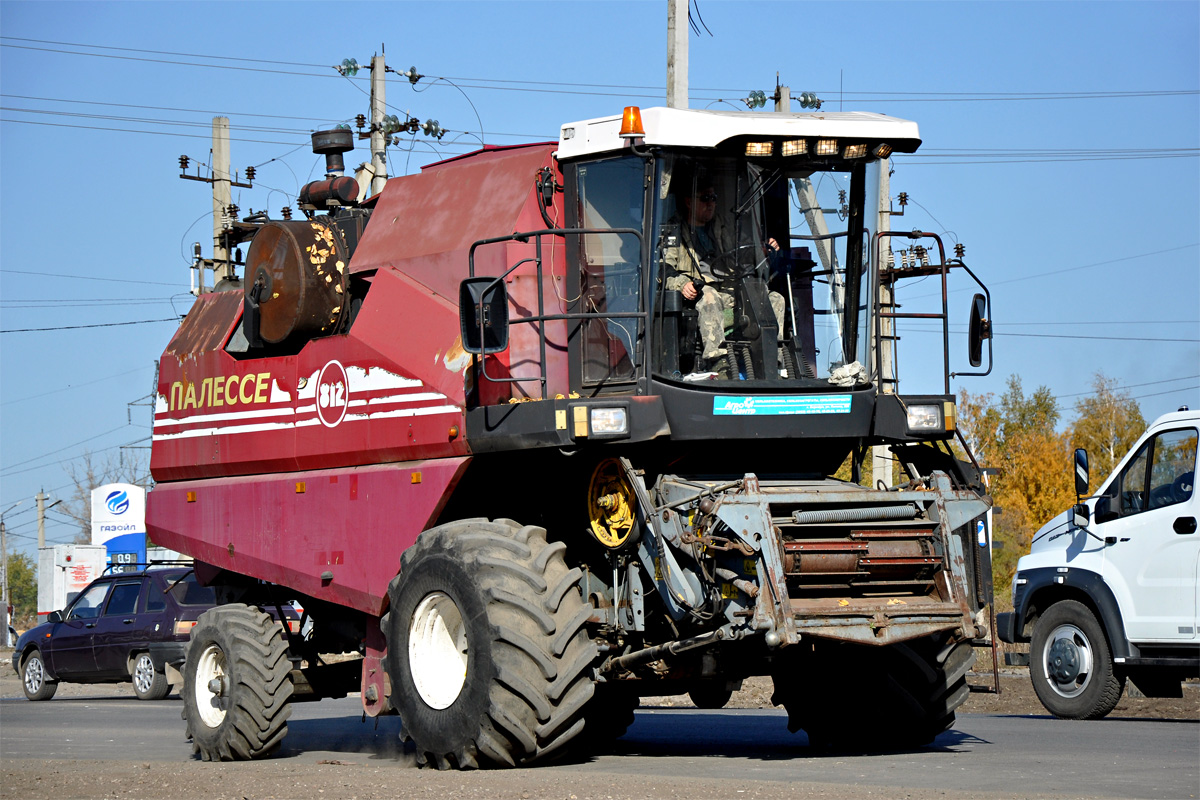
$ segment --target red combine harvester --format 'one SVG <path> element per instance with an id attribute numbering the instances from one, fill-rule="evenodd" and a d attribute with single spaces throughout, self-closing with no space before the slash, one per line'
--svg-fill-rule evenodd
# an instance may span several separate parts
<path id="1" fill-rule="evenodd" d="M 642 695 L 687 694 L 701 707 L 720 707 L 747 676 L 770 675 L 793 730 L 803 728 L 813 743 L 924 744 L 952 725 L 976 645 L 991 643 L 989 550 L 981 521 L 989 506 L 978 466 L 955 458 L 945 291 L 950 271 L 975 276 L 931 234 L 877 229 L 880 160 L 921 144 L 915 123 L 866 113 L 749 113 L 630 108 L 627 114 L 564 125 L 558 143 L 483 149 L 396 179 L 360 206 L 339 165 L 352 144 L 349 130 L 314 133 L 314 151 L 328 154 L 329 175 L 301 192 L 307 219 L 238 223 L 250 245 L 243 276 L 199 297 L 161 358 L 147 527 L 155 542 L 195 557 L 197 574 L 221 601 L 193 630 L 184 673 L 185 719 L 196 750 L 205 760 L 253 759 L 270 753 L 286 734 L 290 703 L 360 692 L 367 715 L 397 713 L 421 763 L 457 768 L 524 764 L 603 743 L 624 733 Z M 940 394 L 902 395 L 892 367 L 897 317 L 940 319 L 946 380 Z M 941 277 L 941 313 L 901 314 L 893 294 L 903 279 Z M 904 474 L 899 486 L 858 486 L 861 463 L 876 445 L 889 445 Z M 282 634 L 263 610 L 294 599 L 305 608 L 304 634 Z M 970 362 L 980 365 L 990 309 L 981 294 L 972 306 Z M 922 257 L 897 267 L 888 256 L 896 236 Z M 856 482 L 830 477 L 850 458 Z"/>

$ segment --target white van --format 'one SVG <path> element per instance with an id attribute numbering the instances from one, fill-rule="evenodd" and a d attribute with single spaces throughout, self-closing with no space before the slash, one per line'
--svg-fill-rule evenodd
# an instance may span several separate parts
<path id="1" fill-rule="evenodd" d="M 1129 679 L 1148 697 L 1181 697 L 1183 679 L 1200 676 L 1200 502 L 1194 489 L 1200 412 L 1184 409 L 1155 420 L 1096 493 L 1043 526 L 1033 537 L 1030 553 L 1020 559 L 1012 587 L 1014 612 L 997 615 L 998 636 L 1007 643 L 1030 642 L 1029 673 L 1042 704 L 1056 716 L 1073 719 L 1099 719 L 1112 711 Z M 1075 451 L 1076 493 L 1087 494 L 1088 471 L 1086 450 Z"/>

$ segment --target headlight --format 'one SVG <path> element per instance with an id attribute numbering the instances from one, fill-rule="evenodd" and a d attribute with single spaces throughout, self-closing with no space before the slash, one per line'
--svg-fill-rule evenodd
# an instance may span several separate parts
<path id="1" fill-rule="evenodd" d="M 628 424 L 627 409 L 620 407 L 598 407 L 590 409 L 590 422 L 591 432 L 595 435 L 612 435 L 628 433 Z"/>
<path id="2" fill-rule="evenodd" d="M 928 405 L 913 405 L 907 407 L 907 426 L 909 431 L 916 432 L 933 432 L 943 430 L 943 426 L 939 406 L 930 404 Z"/>

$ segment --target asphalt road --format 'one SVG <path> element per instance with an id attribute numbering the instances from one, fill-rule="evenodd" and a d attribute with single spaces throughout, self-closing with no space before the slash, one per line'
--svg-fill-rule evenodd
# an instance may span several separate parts
<path id="1" fill-rule="evenodd" d="M 625 786 L 688 781 L 715 788 L 728 783 L 730 796 L 739 796 L 733 786 L 755 785 L 755 794 L 812 783 L 831 788 L 833 796 L 904 796 L 903 789 L 920 794 L 1126 798 L 1188 798 L 1200 796 L 1200 723 L 1114 718 L 1093 722 L 1066 722 L 1047 717 L 961 715 L 955 728 L 938 738 L 934 745 L 914 751 L 870 755 L 810 750 L 803 734 L 789 734 L 783 713 L 771 710 L 704 710 L 643 709 L 615 752 L 579 762 L 521 771 L 528 788 L 515 797 L 568 796 L 572 793 L 542 793 L 537 785 Z M 178 698 L 149 702 L 98 695 L 33 703 L 20 699 L 0 699 L 0 759 L 6 767 L 44 762 L 97 762 L 145 769 L 194 764 L 190 746 L 184 739 Z M 279 787 L 271 793 L 289 797 L 287 774 L 305 767 L 328 762 L 397 771 L 393 778 L 410 776 L 414 787 L 437 775 L 417 770 L 398 742 L 398 718 L 362 722 L 357 699 L 295 705 L 288 736 L 277 756 L 259 765 L 193 765 L 201 776 L 208 769 L 234 779 L 237 768 L 252 768 L 260 786 L 270 765 L 278 769 Z M 455 785 L 460 787 L 499 773 L 476 773 Z"/>

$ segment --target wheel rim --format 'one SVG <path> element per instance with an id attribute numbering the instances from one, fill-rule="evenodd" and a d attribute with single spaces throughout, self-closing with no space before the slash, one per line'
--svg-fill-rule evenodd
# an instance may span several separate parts
<path id="1" fill-rule="evenodd" d="M 1054 628 L 1043 647 L 1042 661 L 1048 685 L 1063 698 L 1075 698 L 1084 692 L 1090 683 L 1094 664 L 1094 653 L 1090 641 L 1080 628 L 1069 624 L 1064 624 Z"/>
<path id="2" fill-rule="evenodd" d="M 466 681 L 468 660 L 466 630 L 461 612 L 453 600 L 446 593 L 434 592 L 423 598 L 414 613 L 410 624 L 408 648 L 409 664 L 415 688 L 423 701 L 430 707 L 438 710 L 447 708 L 457 699 Z"/>
<path id="3" fill-rule="evenodd" d="M 136 690 L 140 693 L 145 694 L 149 692 L 155 679 L 155 672 L 152 660 L 148 655 L 144 654 L 137 659 L 134 672 L 134 679 Z"/>
<path id="4" fill-rule="evenodd" d="M 44 668 L 40 658 L 32 657 L 26 663 L 24 674 L 24 681 L 26 689 L 31 693 L 37 693 L 42 687 L 44 683 Z"/>
<path id="5" fill-rule="evenodd" d="M 228 686 L 226 660 L 223 650 L 215 644 L 209 644 L 201 654 L 196 663 L 194 693 L 198 712 L 202 722 L 207 726 L 213 728 L 218 727 L 226 717 Z"/>

